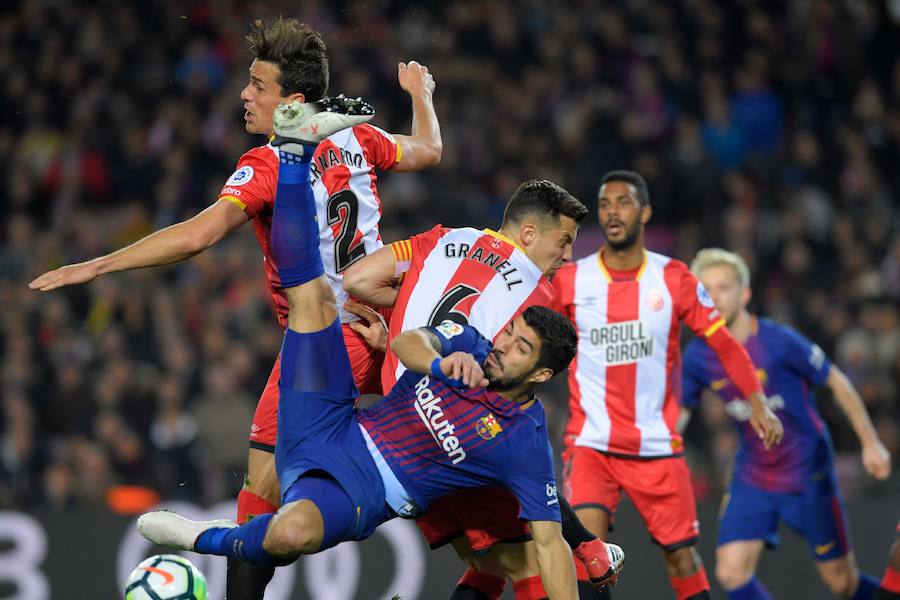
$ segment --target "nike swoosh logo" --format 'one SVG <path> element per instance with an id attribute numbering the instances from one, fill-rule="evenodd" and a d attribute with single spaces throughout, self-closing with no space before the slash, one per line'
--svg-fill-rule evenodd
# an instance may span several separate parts
<path id="1" fill-rule="evenodd" d="M 164 585 L 169 585 L 175 581 L 174 575 L 164 570 L 158 568 L 152 567 L 142 567 L 147 571 L 157 574 L 165 578 Z"/>
<path id="2" fill-rule="evenodd" d="M 821 555 L 825 554 L 835 546 L 835 542 L 833 541 L 823 545 L 816 545 L 815 550 L 816 554 Z"/>

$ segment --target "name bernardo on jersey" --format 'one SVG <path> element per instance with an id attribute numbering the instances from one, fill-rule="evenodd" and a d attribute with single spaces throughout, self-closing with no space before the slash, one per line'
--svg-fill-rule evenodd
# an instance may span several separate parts
<path id="1" fill-rule="evenodd" d="M 345 165 L 352 166 L 356 168 L 362 168 L 364 158 L 361 153 L 348 151 L 340 147 L 334 148 L 329 148 L 327 152 L 323 152 L 311 162 L 310 168 L 311 176 L 310 183 L 314 184 L 321 178 L 323 171 L 336 165 Z"/>
<path id="2" fill-rule="evenodd" d="M 460 258 L 479 262 L 495 269 L 503 279 L 509 291 L 514 286 L 524 282 L 521 278 L 510 281 L 509 278 L 513 276 L 517 271 L 517 267 L 512 267 L 510 262 L 494 252 L 488 252 L 486 256 L 482 248 L 477 248 L 469 255 L 470 248 L 469 244 L 452 242 L 445 244 L 444 253 L 446 258 Z"/>
<path id="3" fill-rule="evenodd" d="M 429 387 L 430 380 L 429 376 L 425 376 L 415 384 L 416 400 L 415 409 L 439 447 L 443 449 L 453 464 L 457 464 L 466 459 L 466 452 L 460 445 L 459 439 L 454 435 L 455 427 L 445 416 L 440 404 L 442 399 L 431 391 Z"/>
<path id="4" fill-rule="evenodd" d="M 603 347 L 606 366 L 611 366 L 631 363 L 653 355 L 654 339 L 649 332 L 649 325 L 641 320 L 631 321 L 612 323 L 591 329 L 589 335 L 591 344 Z"/>

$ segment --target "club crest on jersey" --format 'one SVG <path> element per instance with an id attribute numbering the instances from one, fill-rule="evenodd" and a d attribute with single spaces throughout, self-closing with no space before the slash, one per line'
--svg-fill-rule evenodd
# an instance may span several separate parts
<path id="1" fill-rule="evenodd" d="M 696 291 L 697 297 L 700 304 L 705 307 L 710 308 L 714 308 L 714 303 L 712 299 L 706 289 L 701 282 L 698 281 Z"/>
<path id="2" fill-rule="evenodd" d="M 655 312 L 662 310 L 664 303 L 664 299 L 662 294 L 659 290 L 654 288 L 649 291 L 646 301 L 647 307 L 651 310 Z"/>
<path id="3" fill-rule="evenodd" d="M 253 166 L 245 165 L 234 172 L 226 182 L 226 186 L 241 186 L 251 181 L 254 175 L 254 171 Z"/>
<path id="4" fill-rule="evenodd" d="M 494 439 L 502 430 L 502 428 L 493 414 L 490 413 L 482 418 L 476 423 L 476 431 L 479 436 L 486 440 Z"/>
<path id="5" fill-rule="evenodd" d="M 446 320 L 436 326 L 437 331 L 441 333 L 446 339 L 450 339 L 463 333 L 464 331 L 462 325 L 450 320 Z"/>

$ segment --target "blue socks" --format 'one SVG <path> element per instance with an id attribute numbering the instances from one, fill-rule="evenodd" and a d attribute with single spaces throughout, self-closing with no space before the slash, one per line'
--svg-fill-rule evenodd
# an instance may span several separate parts
<path id="1" fill-rule="evenodd" d="M 859 582 L 856 591 L 850 600 L 870 600 L 875 597 L 875 593 L 878 589 L 880 585 L 880 581 L 868 573 L 861 571 L 859 575 Z"/>
<path id="2" fill-rule="evenodd" d="M 742 587 L 726 592 L 727 597 L 731 600 L 774 600 L 766 588 L 758 578 L 754 576 Z"/>
<path id="3" fill-rule="evenodd" d="M 275 558 L 263 549 L 263 542 L 269 523 L 275 515 L 271 513 L 257 516 L 244 525 L 234 528 L 213 528 L 202 533 L 195 543 L 195 551 L 202 554 L 212 554 L 229 557 L 238 560 L 264 566 L 283 566 L 294 561 Z"/>
<path id="4" fill-rule="evenodd" d="M 272 250 L 283 288 L 291 288 L 315 279 L 325 273 L 319 249 L 319 232 L 314 195 L 309 181 L 310 163 L 315 149 L 314 145 L 304 145 L 303 157 L 283 151 L 279 151 L 279 171 L 271 233 Z"/>

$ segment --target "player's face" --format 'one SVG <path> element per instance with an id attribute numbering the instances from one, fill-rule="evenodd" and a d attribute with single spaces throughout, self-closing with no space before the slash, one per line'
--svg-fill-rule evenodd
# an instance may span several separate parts
<path id="1" fill-rule="evenodd" d="M 282 96 L 282 87 L 278 82 L 280 75 L 280 69 L 277 64 L 266 61 L 254 60 L 249 69 L 250 81 L 242 91 L 240 97 L 244 104 L 245 111 L 244 116 L 246 132 L 270 136 L 274 133 L 272 121 L 275 108 L 282 103 L 287 103 L 295 99 L 303 102 L 303 94 L 293 94 L 286 96 Z"/>
<path id="2" fill-rule="evenodd" d="M 526 244 L 525 253 L 541 270 L 546 275 L 551 276 L 567 261 L 572 260 L 572 247 L 577 234 L 578 224 L 575 220 L 564 215 L 560 215 L 557 223 L 552 220 L 542 226 L 536 226 L 528 233 L 523 235 L 523 240 Z"/>
<path id="3" fill-rule="evenodd" d="M 485 376 L 490 383 L 490 387 L 496 391 L 512 390 L 521 386 L 534 376 L 535 366 L 539 357 L 541 340 L 537 333 L 525 321 L 521 315 L 512 320 L 495 338 L 493 347 L 483 365 Z"/>
<path id="4" fill-rule="evenodd" d="M 607 245 L 617 251 L 626 250 L 634 246 L 640 238 L 642 227 L 649 220 L 651 211 L 649 206 L 641 206 L 636 188 L 627 182 L 613 181 L 601 186 L 598 202 L 599 221 L 605 235 Z"/>
<path id="5" fill-rule="evenodd" d="M 744 287 L 741 283 L 738 275 L 734 268 L 726 264 L 709 265 L 699 273 L 699 277 L 719 311 L 727 323 L 731 323 L 735 316 L 744 310 L 750 298 L 750 290 Z"/>

